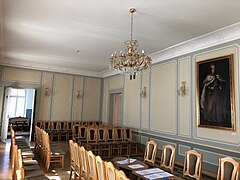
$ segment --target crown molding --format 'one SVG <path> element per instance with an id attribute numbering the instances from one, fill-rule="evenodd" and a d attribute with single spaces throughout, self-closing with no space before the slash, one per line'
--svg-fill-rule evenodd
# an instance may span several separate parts
<path id="1" fill-rule="evenodd" d="M 97 77 L 102 78 L 102 73 L 100 72 L 91 71 L 83 70 L 78 69 L 61 67 L 57 66 L 49 65 L 42 64 L 23 61 L 18 61 L 6 59 L 0 61 L 0 65 L 14 67 L 30 69 L 46 71 L 64 73 L 69 74 L 86 76 L 93 77 Z"/>
<path id="2" fill-rule="evenodd" d="M 231 25 L 217 30 L 206 34 L 175 45 L 157 52 L 152 54 L 151 55 L 153 62 L 153 64 L 159 62 L 173 58 L 190 53 L 204 49 L 215 46 L 235 40 L 239 39 L 240 37 L 240 23 L 236 23 L 236 24 Z"/>

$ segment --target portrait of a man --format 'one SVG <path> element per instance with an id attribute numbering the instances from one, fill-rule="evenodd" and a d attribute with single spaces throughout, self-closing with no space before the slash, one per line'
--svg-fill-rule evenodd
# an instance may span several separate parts
<path id="1" fill-rule="evenodd" d="M 234 98 L 233 75 L 233 56 L 231 55 L 216 58 L 203 61 L 197 62 L 196 70 L 197 74 L 197 106 L 198 126 L 203 127 L 215 128 L 231 130 L 235 130 L 235 119 Z"/>

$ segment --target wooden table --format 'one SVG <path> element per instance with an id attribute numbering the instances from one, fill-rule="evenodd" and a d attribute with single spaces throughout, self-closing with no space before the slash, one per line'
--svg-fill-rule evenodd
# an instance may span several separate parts
<path id="1" fill-rule="evenodd" d="M 136 177 L 137 175 L 138 179 L 147 180 L 151 179 L 144 176 L 148 175 L 157 174 L 162 174 L 163 176 L 163 173 L 169 173 L 167 172 L 166 172 L 162 170 L 159 168 L 148 168 L 150 169 L 146 169 L 144 170 L 149 170 L 153 169 L 161 171 L 162 172 L 156 172 L 156 171 L 151 173 L 147 173 L 143 175 L 142 175 L 136 172 L 140 170 L 133 170 L 132 172 Z M 153 180 L 183 180 L 182 178 L 178 177 L 173 174 L 169 174 L 171 173 L 168 174 L 171 176 L 160 178 L 156 178 Z"/>
<path id="2" fill-rule="evenodd" d="M 122 161 L 127 159 L 127 157 L 116 157 L 111 160 L 113 163 L 115 167 L 116 168 L 124 171 L 126 175 L 129 179 L 133 180 L 137 179 L 137 176 L 132 173 L 133 169 L 134 170 L 149 169 L 148 168 L 147 164 L 146 164 L 143 162 L 136 159 L 135 161 L 129 164 L 120 164 L 116 162 L 118 161 Z M 135 169 L 129 167 L 129 165 L 136 165 L 139 164 L 143 166 L 143 167 Z"/>

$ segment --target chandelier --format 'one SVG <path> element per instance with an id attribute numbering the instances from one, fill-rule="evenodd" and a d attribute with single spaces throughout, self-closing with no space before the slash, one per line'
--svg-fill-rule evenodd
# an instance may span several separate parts
<path id="1" fill-rule="evenodd" d="M 144 50 L 142 50 L 141 54 L 139 54 L 137 49 L 138 43 L 138 41 L 133 39 L 133 13 L 137 11 L 136 10 L 135 8 L 131 8 L 129 11 L 131 14 L 131 35 L 130 40 L 129 40 L 124 43 L 125 45 L 125 50 L 123 51 L 121 50 L 119 55 L 118 56 L 115 50 L 114 54 L 113 52 L 110 58 L 109 68 L 114 69 L 121 72 L 126 74 L 130 74 L 130 79 L 135 79 L 135 75 L 140 72 L 141 72 L 149 67 L 152 61 L 150 57 L 144 53 Z"/>

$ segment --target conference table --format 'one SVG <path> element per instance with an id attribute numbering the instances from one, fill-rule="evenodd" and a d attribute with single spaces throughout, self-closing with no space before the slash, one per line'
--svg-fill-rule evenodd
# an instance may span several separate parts
<path id="1" fill-rule="evenodd" d="M 164 180 L 183 180 L 183 179 L 167 172 L 159 168 L 149 168 L 147 164 L 139 160 L 133 158 L 121 157 L 116 157 L 111 160 L 116 168 L 124 171 L 127 177 L 128 177 L 132 180 L 137 179 L 150 180 L 154 179 L 155 180 Z"/>

